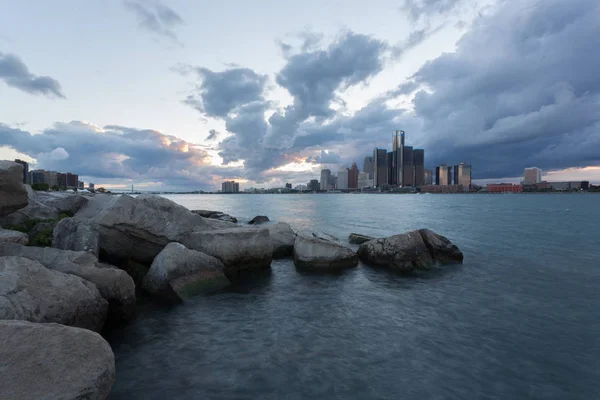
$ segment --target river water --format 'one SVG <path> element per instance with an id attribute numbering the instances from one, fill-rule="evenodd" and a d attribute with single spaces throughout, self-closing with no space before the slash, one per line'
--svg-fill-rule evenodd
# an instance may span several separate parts
<path id="1" fill-rule="evenodd" d="M 149 307 L 131 324 L 108 334 L 116 357 L 116 380 L 110 399 L 526 399 L 600 399 L 600 194 L 460 195 L 392 195 L 362 194 L 238 195 L 176 195 L 166 196 L 191 209 L 212 209 L 226 212 L 246 221 L 259 214 L 290 223 L 294 229 L 316 229 L 345 239 L 351 231 L 380 237 L 426 227 L 450 238 L 465 253 L 464 265 L 435 269 L 415 276 L 404 276 L 362 265 L 338 275 L 314 275 L 297 272 L 291 260 L 273 262 L 271 272 L 242 286 L 195 298 L 177 307 Z"/>

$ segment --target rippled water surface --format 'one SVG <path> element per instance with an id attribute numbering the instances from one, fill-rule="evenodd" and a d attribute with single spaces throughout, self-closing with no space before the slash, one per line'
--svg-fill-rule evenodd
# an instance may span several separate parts
<path id="1" fill-rule="evenodd" d="M 260 213 L 291 224 L 294 229 L 310 228 L 328 232 L 345 240 L 351 231 L 380 237 L 426 226 L 450 238 L 465 254 L 464 264 L 409 277 L 362 265 L 339 275 L 308 275 L 297 272 L 291 260 L 273 262 L 271 273 L 235 288 L 195 299 L 176 307 L 147 307 L 135 322 L 108 335 L 116 357 L 117 377 L 110 399 L 561 399 L 600 399 L 600 195 L 350 195 L 175 195 L 167 197 L 191 209 L 216 209 L 247 220 Z"/>

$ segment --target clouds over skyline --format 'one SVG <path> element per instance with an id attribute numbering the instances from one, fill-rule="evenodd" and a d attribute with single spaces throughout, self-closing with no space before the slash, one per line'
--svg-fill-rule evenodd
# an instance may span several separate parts
<path id="1" fill-rule="evenodd" d="M 257 183 L 305 179 L 323 164 L 333 170 L 356 161 L 362 168 L 362 161 L 376 146 L 390 149 L 393 130 L 405 129 L 408 144 L 425 149 L 425 166 L 432 168 L 441 163 L 471 162 L 475 178 L 495 179 L 520 176 L 524 167 L 535 165 L 547 170 L 600 165 L 600 84 L 596 71 L 600 58 L 596 50 L 600 29 L 600 5 L 595 0 L 574 0 L 568 3 L 558 0 L 512 2 L 502 1 L 478 14 L 472 24 L 460 24 L 462 36 L 451 52 L 437 53 L 411 70 L 407 77 L 389 75 L 399 63 L 414 62 L 408 50 L 432 43 L 429 39 L 453 25 L 444 15 L 462 19 L 461 10 L 478 6 L 465 0 L 406 0 L 399 9 L 408 16 L 413 31 L 403 38 L 385 40 L 373 35 L 345 29 L 332 36 L 313 31 L 275 39 L 274 51 L 282 52 L 276 69 L 265 71 L 254 65 L 236 65 L 232 59 L 198 65 L 180 64 L 191 60 L 173 60 L 178 79 L 188 79 L 184 90 L 171 89 L 179 105 L 205 123 L 206 129 L 183 141 L 176 130 L 164 129 L 172 135 L 150 130 L 107 125 L 102 129 L 76 122 L 58 124 L 36 135 L 5 126 L 0 127 L 0 145 L 10 146 L 56 168 L 73 165 L 89 176 L 114 179 L 173 180 L 181 185 L 212 185 L 221 178 L 245 179 Z M 129 9 L 139 15 L 143 27 L 163 36 L 177 39 L 174 29 L 184 22 L 157 2 L 127 1 Z M 37 78 L 25 68 L 7 68 L 0 53 L 0 78 L 6 81 L 7 71 L 19 70 L 26 81 Z M 62 92 L 59 86 L 36 93 L 54 95 Z"/>
<path id="2" fill-rule="evenodd" d="M 66 97 L 63 92 L 60 83 L 56 80 L 48 76 L 38 76 L 30 72 L 28 67 L 20 58 L 13 54 L 8 54 L 0 51 L 0 80 L 4 81 L 6 85 L 34 95 L 44 95 L 50 97 L 65 99 Z"/>

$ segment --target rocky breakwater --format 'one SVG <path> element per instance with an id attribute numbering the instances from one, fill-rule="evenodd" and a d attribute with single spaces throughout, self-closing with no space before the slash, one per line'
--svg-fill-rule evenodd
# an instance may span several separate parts
<path id="1" fill-rule="evenodd" d="M 428 229 L 418 230 L 385 238 L 373 239 L 360 245 L 358 252 L 360 259 L 366 264 L 385 267 L 402 272 L 410 272 L 414 270 L 429 268 L 436 263 L 443 264 L 462 263 L 463 255 L 456 245 L 452 244 L 449 239 Z"/>

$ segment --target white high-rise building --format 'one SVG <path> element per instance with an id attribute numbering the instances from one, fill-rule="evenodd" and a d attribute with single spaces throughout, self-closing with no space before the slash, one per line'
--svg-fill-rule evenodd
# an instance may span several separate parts
<path id="1" fill-rule="evenodd" d="M 337 189 L 343 190 L 344 189 L 348 189 L 348 170 L 347 168 L 343 168 L 338 172 L 337 185 Z"/>
<path id="2" fill-rule="evenodd" d="M 329 169 L 322 169 L 321 171 L 320 184 L 320 190 L 329 190 L 331 185 L 332 185 L 331 172 Z"/>
<path id="3" fill-rule="evenodd" d="M 530 167 L 532 168 L 525 168 L 524 173 L 524 184 L 534 184 L 542 182 L 542 171 L 540 168 L 534 167 Z"/>
<path id="4" fill-rule="evenodd" d="M 367 187 L 367 183 L 369 175 L 367 172 L 360 172 L 358 175 L 358 189 L 363 189 L 361 188 Z"/>

